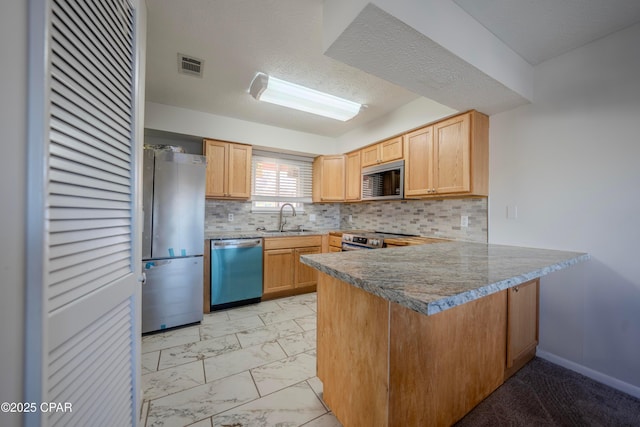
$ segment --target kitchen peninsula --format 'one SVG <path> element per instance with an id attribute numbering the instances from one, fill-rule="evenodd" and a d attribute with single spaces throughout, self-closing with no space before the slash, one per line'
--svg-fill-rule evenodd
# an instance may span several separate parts
<path id="1" fill-rule="evenodd" d="M 589 255 L 582 253 L 460 242 L 448 242 L 427 245 L 379 250 L 302 256 L 302 262 L 320 271 L 318 286 L 318 376 L 324 384 L 323 398 L 344 426 L 404 426 L 411 425 L 448 426 L 461 418 L 503 383 L 505 379 L 533 357 L 537 341 L 538 277 L 589 259 Z"/>

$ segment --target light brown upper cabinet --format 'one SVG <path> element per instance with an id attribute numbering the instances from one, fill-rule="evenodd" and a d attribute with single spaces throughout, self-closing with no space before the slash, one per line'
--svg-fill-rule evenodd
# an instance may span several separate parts
<path id="1" fill-rule="evenodd" d="M 361 185 L 362 181 L 361 174 L 361 152 L 359 151 L 346 154 L 346 174 L 345 201 L 357 201 L 361 199 Z"/>
<path id="2" fill-rule="evenodd" d="M 361 167 L 365 167 L 378 164 L 401 159 L 403 158 L 403 140 L 402 135 L 367 147 L 366 147 L 361 150 Z"/>
<path id="3" fill-rule="evenodd" d="M 205 139 L 203 142 L 203 150 L 207 160 L 206 175 L 206 198 L 231 199 L 246 199 L 250 198 L 251 192 L 251 161 L 252 149 L 251 145 L 233 143 L 221 141 Z"/>
<path id="4" fill-rule="evenodd" d="M 405 198 L 450 195 L 467 195 L 488 196 L 488 132 L 489 120 L 487 115 L 472 111 L 409 133 L 404 136 L 405 154 Z"/>
<path id="5" fill-rule="evenodd" d="M 314 159 L 313 166 L 313 183 L 312 198 L 313 202 L 337 202 L 345 200 L 345 155 L 330 155 L 326 156 L 319 156 Z"/>
<path id="6" fill-rule="evenodd" d="M 405 152 L 405 177 L 404 181 L 405 189 L 405 197 L 418 196 L 422 196 L 430 193 L 434 187 L 433 180 L 433 127 L 429 126 L 412 132 L 404 136 Z"/>

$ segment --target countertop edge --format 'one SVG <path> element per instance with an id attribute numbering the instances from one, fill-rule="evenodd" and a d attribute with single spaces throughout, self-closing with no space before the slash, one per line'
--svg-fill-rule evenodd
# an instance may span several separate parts
<path id="1" fill-rule="evenodd" d="M 480 298 L 527 282 L 534 279 L 542 277 L 551 273 L 571 266 L 590 259 L 590 255 L 585 253 L 576 257 L 569 259 L 535 270 L 506 279 L 492 283 L 482 287 L 426 304 L 427 308 L 427 315 L 435 314 L 464 303 L 472 301 Z"/>
<path id="2" fill-rule="evenodd" d="M 301 262 L 335 278 L 350 284 L 382 298 L 423 314 L 432 315 L 480 298 L 518 285 L 590 259 L 592 257 L 587 253 L 582 253 L 574 257 L 537 269 L 527 272 L 454 295 L 448 296 L 429 302 L 421 301 L 414 298 L 409 298 L 402 293 L 389 288 L 385 288 L 353 276 L 337 269 L 329 267 L 305 256 L 301 256 Z"/>
<path id="3" fill-rule="evenodd" d="M 241 231 L 215 232 L 205 233 L 204 240 L 222 240 L 241 239 L 264 238 L 294 237 L 305 236 L 320 236 L 328 234 L 330 230 L 316 230 L 299 232 L 301 231 L 290 230 L 292 231 L 276 232 L 252 231 Z"/>

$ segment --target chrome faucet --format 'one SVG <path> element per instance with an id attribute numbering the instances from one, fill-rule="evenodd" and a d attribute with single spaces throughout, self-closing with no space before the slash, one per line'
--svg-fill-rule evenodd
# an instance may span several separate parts
<path id="1" fill-rule="evenodd" d="M 278 229 L 281 233 L 282 232 L 286 223 L 286 217 L 283 222 L 283 210 L 285 206 L 290 206 L 293 212 L 292 216 L 296 216 L 296 212 L 295 209 L 291 203 L 286 203 L 281 206 L 279 214 L 279 225 Z"/>

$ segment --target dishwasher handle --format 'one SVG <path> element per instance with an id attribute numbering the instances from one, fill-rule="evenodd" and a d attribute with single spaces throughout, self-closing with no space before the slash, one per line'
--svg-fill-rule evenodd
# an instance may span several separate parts
<path id="1" fill-rule="evenodd" d="M 262 239 L 236 239 L 232 240 L 211 240 L 211 250 L 225 249 L 240 248 L 257 247 L 262 246 Z"/>

